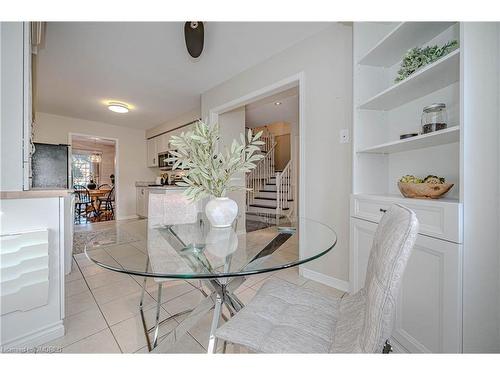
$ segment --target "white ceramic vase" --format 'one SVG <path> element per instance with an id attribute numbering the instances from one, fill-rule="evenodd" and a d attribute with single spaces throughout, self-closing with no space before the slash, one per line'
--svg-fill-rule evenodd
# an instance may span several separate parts
<path id="1" fill-rule="evenodd" d="M 236 217 L 238 212 L 238 208 L 237 203 L 233 200 L 229 198 L 225 197 L 211 199 L 207 204 L 205 208 L 205 212 L 212 226 L 218 228 L 222 228 L 231 226 Z"/>

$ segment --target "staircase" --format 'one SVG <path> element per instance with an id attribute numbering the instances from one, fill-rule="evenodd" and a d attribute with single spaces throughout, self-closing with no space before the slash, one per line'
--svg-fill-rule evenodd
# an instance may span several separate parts
<path id="1" fill-rule="evenodd" d="M 262 141 L 266 143 L 261 147 L 261 152 L 265 157 L 259 161 L 255 169 L 248 173 L 246 177 L 247 195 L 247 214 L 250 220 L 262 221 L 275 224 L 278 224 L 280 219 L 291 216 L 293 211 L 292 170 L 292 164 L 291 160 L 282 171 L 275 170 L 274 159 L 274 152 L 276 145 L 273 134 L 265 132 L 262 137 Z"/>

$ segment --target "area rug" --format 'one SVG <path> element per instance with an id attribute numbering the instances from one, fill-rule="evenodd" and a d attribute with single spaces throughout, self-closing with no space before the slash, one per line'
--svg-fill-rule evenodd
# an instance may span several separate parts
<path id="1" fill-rule="evenodd" d="M 73 236 L 73 254 L 78 254 L 84 252 L 85 244 L 92 240 L 96 239 L 97 237 L 100 239 L 105 239 L 105 242 L 112 244 L 127 243 L 129 242 L 140 241 L 142 238 L 129 233 L 125 231 L 121 230 L 118 237 L 116 228 L 112 228 L 110 229 L 103 229 L 99 230 L 87 231 L 75 232 Z"/>

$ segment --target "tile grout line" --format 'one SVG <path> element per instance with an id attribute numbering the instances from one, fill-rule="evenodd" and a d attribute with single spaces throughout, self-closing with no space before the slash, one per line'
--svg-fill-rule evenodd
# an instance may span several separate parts
<path id="1" fill-rule="evenodd" d="M 107 328 L 110 332 L 121 353 L 123 353 L 123 351 L 111 328 L 111 327 L 108 322 L 104 315 L 104 314 L 91 289 L 87 281 L 85 276 L 81 270 L 80 266 L 74 257 L 72 258 L 75 259 L 77 266 L 83 277 L 83 279 L 89 290 L 102 316 L 102 317 L 106 324 Z M 76 342 L 81 341 L 80 339 Z M 92 336 L 91 334 L 90 336 L 86 336 L 88 337 Z M 99 331 L 100 332 L 103 330 Z"/>

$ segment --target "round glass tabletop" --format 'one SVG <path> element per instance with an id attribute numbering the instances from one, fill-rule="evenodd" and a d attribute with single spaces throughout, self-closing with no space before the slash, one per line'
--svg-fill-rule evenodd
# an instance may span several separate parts
<path id="1" fill-rule="evenodd" d="M 99 232 L 85 244 L 85 253 L 90 260 L 103 267 L 115 271 L 133 275 L 170 279 L 211 279 L 242 276 L 274 271 L 303 264 L 323 256 L 335 246 L 337 239 L 335 232 L 323 223 L 309 219 L 301 218 L 287 227 L 275 226 L 247 233 L 239 233 L 233 228 L 213 228 L 204 216 L 200 216 L 194 224 L 154 225 L 145 220 L 122 224 L 112 229 Z"/>

